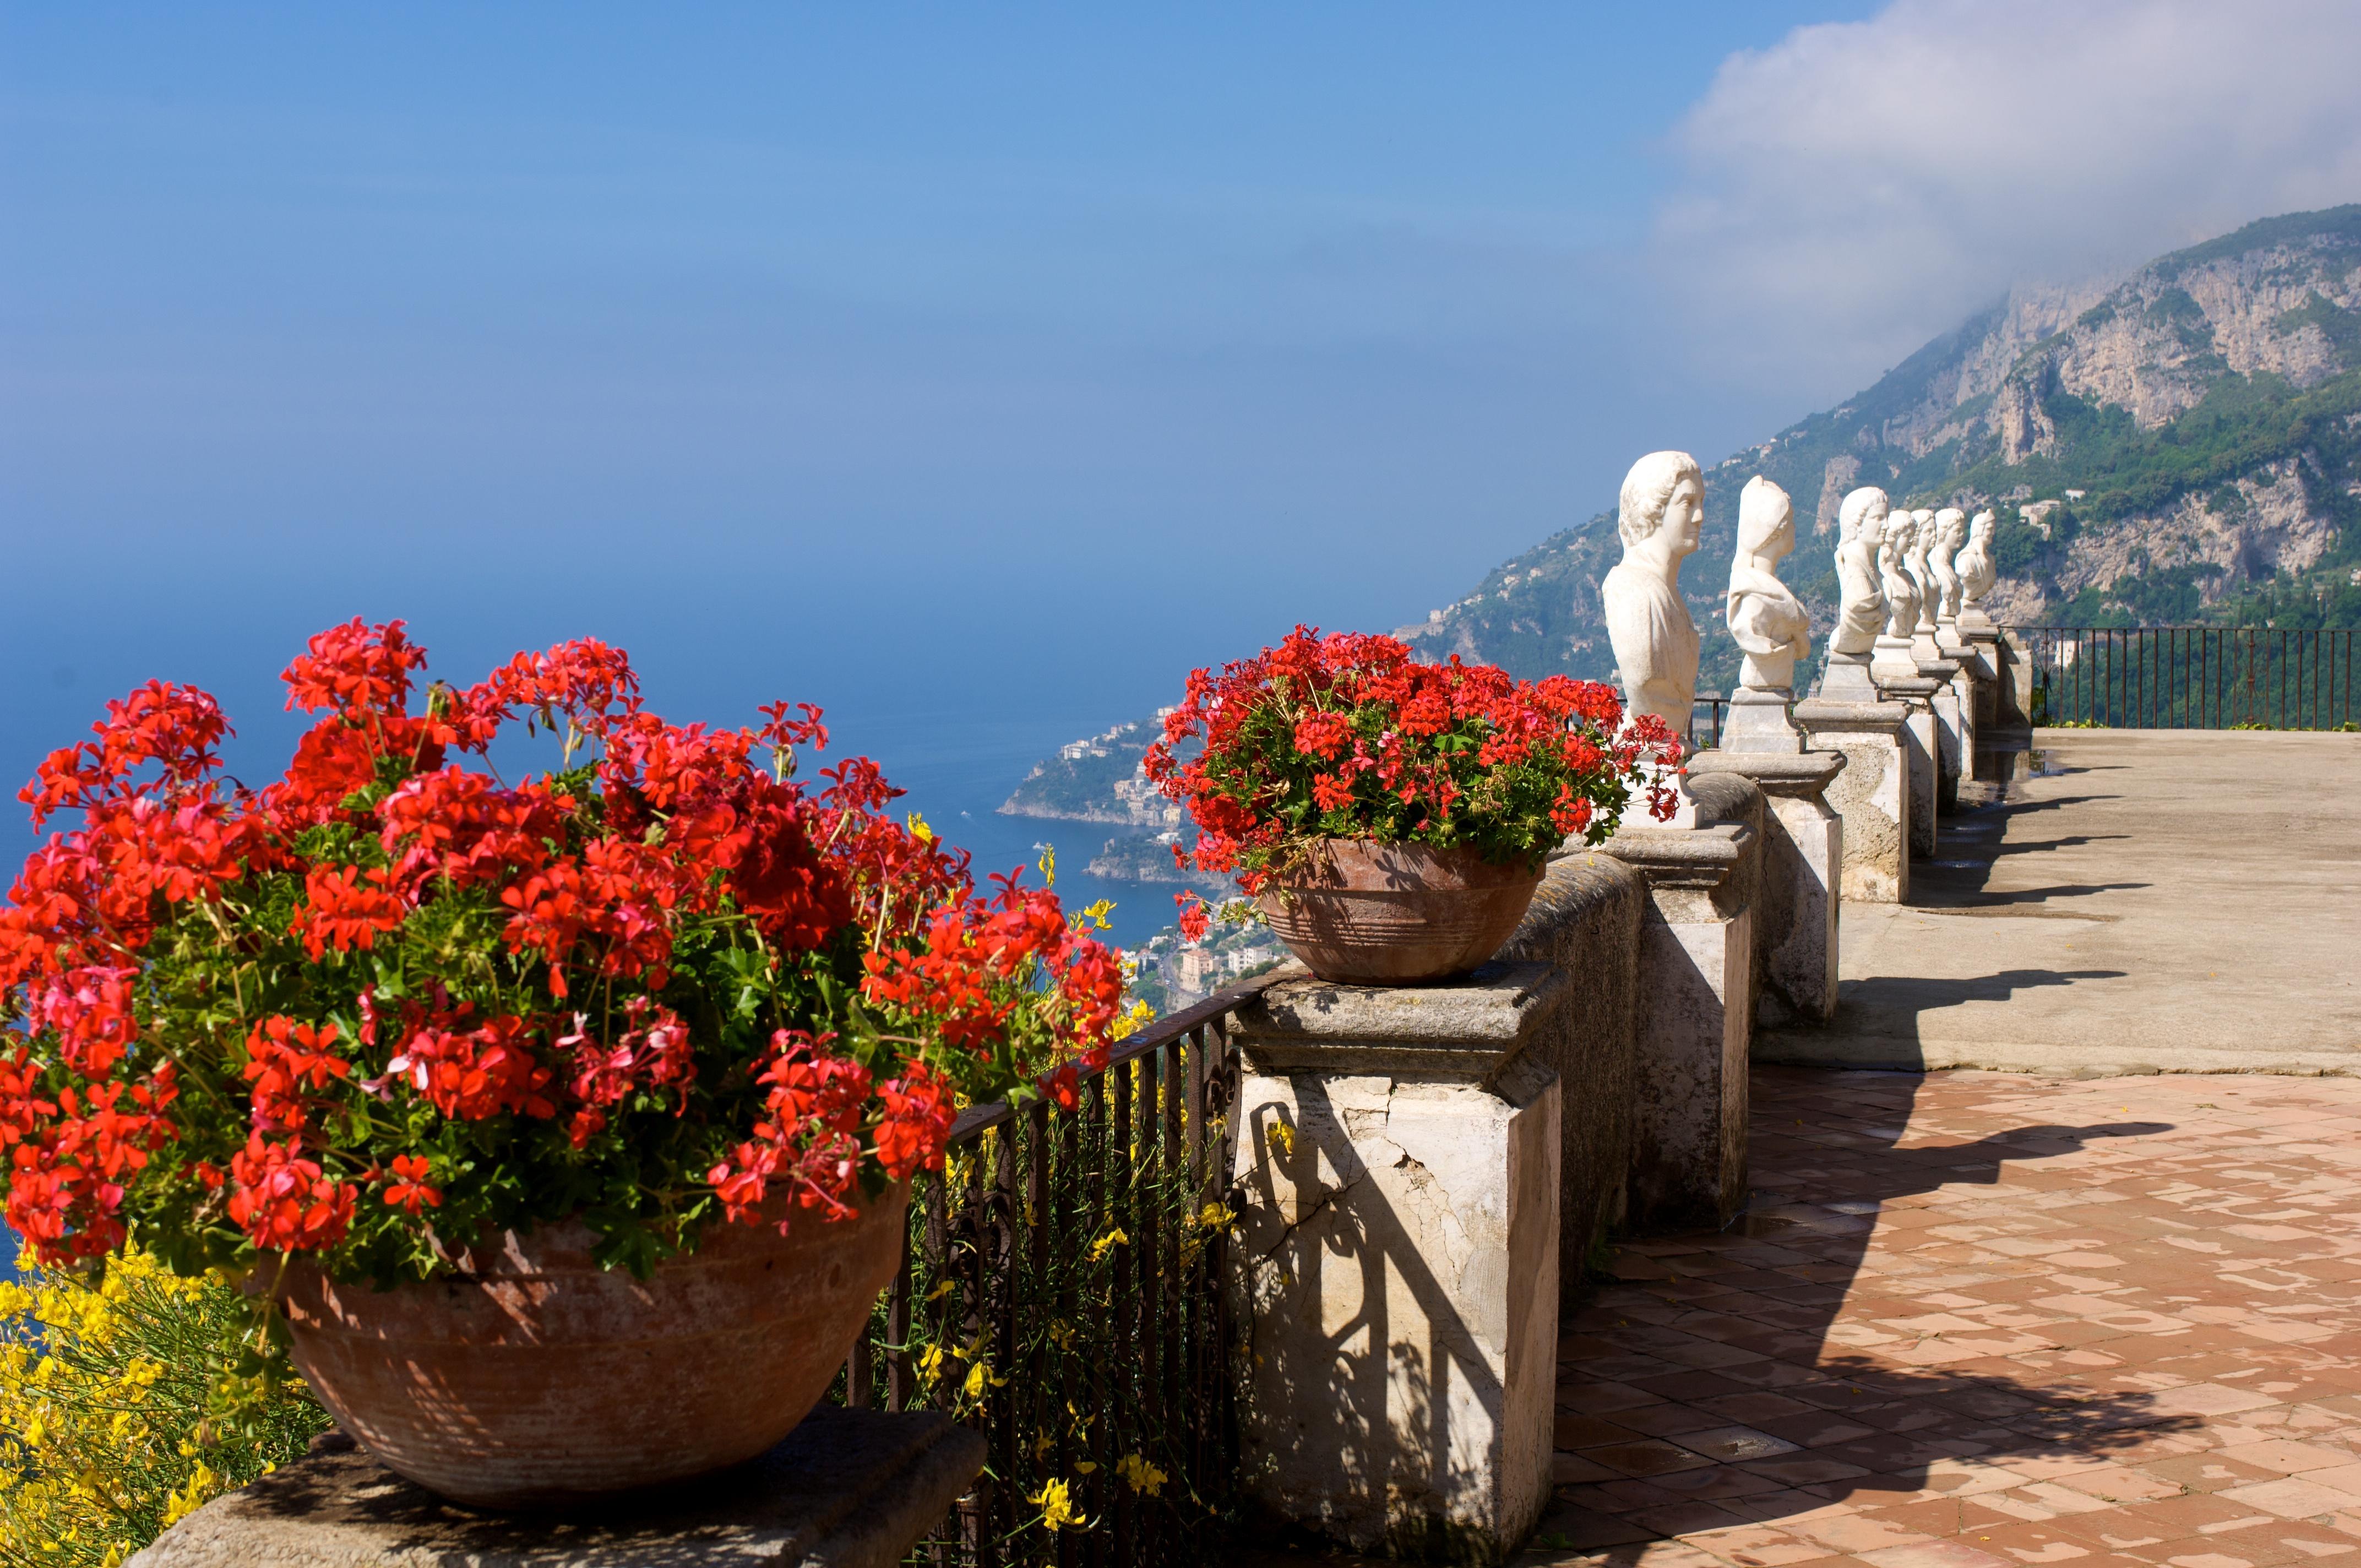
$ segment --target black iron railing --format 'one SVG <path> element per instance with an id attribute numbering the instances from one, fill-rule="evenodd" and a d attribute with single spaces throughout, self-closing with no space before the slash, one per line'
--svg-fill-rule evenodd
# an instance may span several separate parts
<path id="1" fill-rule="evenodd" d="M 1214 995 L 1120 1042 L 1106 1069 L 1083 1079 L 1080 1107 L 1063 1114 L 1045 1105 L 973 1107 L 956 1123 L 945 1172 L 916 1181 L 904 1261 L 839 1385 L 846 1403 L 891 1409 L 939 1408 L 986 1433 L 991 1451 L 983 1478 L 919 1552 L 920 1561 L 979 1567 L 1050 1562 L 1071 1568 L 1214 1561 L 1230 1515 L 1237 1451 L 1226 1358 L 1232 1340 L 1223 1272 L 1229 1236 L 1235 1063 L 1221 1028 L 1224 1014 L 1270 983 L 1267 977 Z"/>
<path id="2" fill-rule="evenodd" d="M 2146 729 L 2336 729 L 2361 720 L 2355 685 L 2361 677 L 2361 630 L 2258 628 L 2151 628 L 2120 629 L 2032 627 L 2007 629 L 2015 652 L 2029 665 L 2030 698 L 2027 716 L 2035 726 L 2083 725 Z"/>
<path id="3" fill-rule="evenodd" d="M 1692 738 L 1702 747 L 1719 748 L 1720 741 L 1724 714 L 1729 699 L 1724 693 L 1708 690 L 1694 694 L 1692 705 Z M 1708 719 L 1701 722 L 1697 717 L 1697 709 L 1701 707 L 1708 709 Z M 1708 721 L 1710 725 L 1710 739 L 1706 739 Z"/>

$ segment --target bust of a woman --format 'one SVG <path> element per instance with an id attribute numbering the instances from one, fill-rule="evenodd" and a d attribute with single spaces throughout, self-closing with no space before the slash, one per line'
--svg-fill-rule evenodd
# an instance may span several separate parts
<path id="1" fill-rule="evenodd" d="M 1831 652 L 1854 655 L 1871 653 L 1888 613 L 1879 576 L 1879 553 L 1886 530 L 1890 505 L 1886 492 L 1877 487 L 1862 487 L 1846 495 L 1839 511 L 1839 541 L 1834 554 L 1840 592 L 1839 620 L 1830 639 Z"/>
<path id="2" fill-rule="evenodd" d="M 1725 622 L 1743 654 L 1740 683 L 1742 687 L 1773 693 L 1784 699 L 1792 691 L 1794 665 L 1810 648 L 1808 610 L 1777 576 L 1778 563 L 1792 551 L 1795 542 L 1793 506 L 1787 492 L 1766 478 L 1756 475 L 1741 492 L 1736 554 L 1731 565 L 1725 602 Z"/>
<path id="3" fill-rule="evenodd" d="M 1923 596 L 1916 579 L 1907 569 L 1907 553 L 1916 544 L 1916 529 L 1907 513 L 1894 517 L 1882 540 L 1878 553 L 1882 591 L 1888 608 L 1883 641 L 1907 642 L 1915 636 Z"/>
<path id="4" fill-rule="evenodd" d="M 1938 597 L 1935 615 L 1938 628 L 1956 624 L 1960 607 L 1960 581 L 1955 567 L 1955 556 L 1968 538 L 1968 521 L 1964 510 L 1951 507 L 1936 512 L 1936 539 L 1927 559 Z"/>
<path id="5" fill-rule="evenodd" d="M 1686 453 L 1660 452 L 1641 458 L 1628 473 L 1620 492 L 1618 527 L 1625 554 L 1601 583 L 1602 607 L 1631 714 L 1656 713 L 1686 745 L 1700 653 L 1699 637 L 1677 587 L 1682 562 L 1698 547 L 1704 481 L 1697 462 Z"/>

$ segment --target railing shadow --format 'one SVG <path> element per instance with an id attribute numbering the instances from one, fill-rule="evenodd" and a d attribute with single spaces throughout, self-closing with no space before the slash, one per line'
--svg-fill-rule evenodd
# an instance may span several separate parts
<path id="1" fill-rule="evenodd" d="M 1836 1074 L 1757 1069 L 1756 1204 L 1733 1230 L 1634 1242 L 1622 1250 L 1560 1344 L 1557 1502 L 1538 1537 L 1545 1546 L 1635 1563 L 1652 1543 L 1696 1531 L 1763 1524 L 1856 1499 L 1868 1506 L 1992 1488 L 1993 1467 L 2107 1453 L 2196 1422 L 2158 1409 L 2147 1392 L 2100 1393 L 1952 1366 L 2000 1359 L 2042 1343 L 2022 1330 L 2041 1316 L 2004 1306 L 1916 1304 L 1902 1326 L 1920 1337 L 1879 1357 L 1854 1343 L 1885 1332 L 1839 1321 L 1884 1205 L 1948 1186 L 1998 1184 L 2008 1163 L 2056 1158 L 2104 1140 L 2170 1130 L 2158 1123 L 2025 1126 L 1962 1144 L 1904 1147 L 1898 1143 L 1920 1080 L 1909 1074 L 1844 1073 L 1849 1098 L 1871 1100 L 1881 1124 L 1849 1132 L 1786 1127 L 1807 1102 L 1789 1083 L 1830 1084 Z"/>
<path id="2" fill-rule="evenodd" d="M 1472 1326 L 1428 1264 L 1434 1233 L 1461 1220 L 1410 1146 L 1382 1171 L 1367 1163 L 1372 1108 L 1334 1102 L 1323 1081 L 1307 1075 L 1291 1079 L 1292 1101 L 1241 1104 L 1238 1136 L 1267 1151 L 1245 1183 L 1241 1267 L 1253 1300 L 1240 1323 L 1237 1365 L 1248 1370 L 1246 1398 L 1262 1406 L 1256 1441 L 1240 1454 L 1249 1486 L 1267 1493 L 1310 1486 L 1330 1499 L 1321 1524 L 1334 1535 L 1384 1537 L 1389 1552 L 1411 1560 L 1444 1560 L 1452 1549 L 1440 1499 L 1455 1463 L 1484 1452 L 1504 1417 L 1502 1388 L 1482 1341 L 1518 1338 L 1517 1322 L 1532 1305 L 1511 1303 L 1499 1322 Z M 1320 1554 L 1324 1549 L 1302 1521 L 1256 1518 L 1261 1542 Z"/>

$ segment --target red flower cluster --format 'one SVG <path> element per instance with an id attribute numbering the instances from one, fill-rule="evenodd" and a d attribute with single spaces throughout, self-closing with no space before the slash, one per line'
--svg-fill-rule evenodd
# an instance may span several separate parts
<path id="1" fill-rule="evenodd" d="M 1670 816 L 1672 794 L 1659 771 L 1678 766 L 1679 744 L 1653 716 L 1626 727 L 1621 702 L 1609 687 L 1559 675 L 1526 683 L 1493 666 L 1420 663 L 1409 645 L 1390 637 L 1345 632 L 1329 636 L 1300 626 L 1279 646 L 1214 672 L 1192 671 L 1185 702 L 1165 718 L 1165 738 L 1148 750 L 1146 771 L 1170 798 L 1185 801 L 1200 831 L 1193 854 L 1201 870 L 1235 872 L 1249 894 L 1290 872 L 1319 839 L 1343 837 L 1471 847 L 1494 862 L 1536 861 L 1568 834 L 1602 839 L 1639 783 L 1658 817 Z M 1193 739 L 1201 745 L 1185 762 L 1174 748 Z M 1204 917 L 1184 896 L 1183 926 Z"/>
<path id="2" fill-rule="evenodd" d="M 0 916 L 0 987 L 20 1035 L 0 1062 L 0 1147 L 9 1151 L 7 1219 L 49 1259 L 102 1255 L 144 1226 L 191 1264 L 234 1261 L 240 1247 L 315 1251 L 378 1277 L 431 1255 L 424 1227 L 544 1223 L 585 1184 L 514 1179 L 523 1173 L 610 1165 L 658 1251 L 694 1245 L 693 1228 L 662 1228 L 705 1190 L 742 1219 L 777 1181 L 833 1217 L 857 1200 L 863 1165 L 895 1178 L 937 1165 L 961 1098 L 1010 1092 L 1104 1050 L 1122 987 L 1117 957 L 1068 924 L 1053 894 L 1007 881 L 990 901 L 973 894 L 965 857 L 885 811 L 897 794 L 867 758 L 838 762 L 813 790 L 793 778 L 797 751 L 828 744 L 818 709 L 774 705 L 750 729 L 671 725 L 645 710 L 626 656 L 592 640 L 517 656 L 474 687 L 423 686 L 425 658 L 401 624 L 352 622 L 318 634 L 284 672 L 289 708 L 318 714 L 282 777 L 252 792 L 218 778 L 222 710 L 196 689 L 152 682 L 110 707 L 90 740 L 52 752 L 23 794 L 38 821 L 81 813 L 30 857 Z M 512 785 L 467 762 L 516 722 L 564 737 L 564 766 Z"/>

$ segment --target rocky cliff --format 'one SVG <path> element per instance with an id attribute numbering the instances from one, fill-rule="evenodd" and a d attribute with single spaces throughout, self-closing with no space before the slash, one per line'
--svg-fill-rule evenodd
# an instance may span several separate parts
<path id="1" fill-rule="evenodd" d="M 1719 622 L 1741 485 L 1762 472 L 1795 498 L 1801 539 L 1784 574 L 1827 627 L 1837 586 L 1828 558 L 1840 497 L 1857 484 L 1882 484 L 1902 505 L 1992 507 L 2002 515 L 1992 613 L 2004 623 L 2129 624 L 2204 620 L 2242 593 L 2271 584 L 2275 598 L 2353 607 L 2352 569 L 2361 553 L 2361 204 L 2266 220 L 2122 275 L 2063 288 L 2024 289 L 1924 347 L 1863 392 L 1708 469 L 1705 541 L 1683 576 L 1706 646 L 1700 686 L 1725 689 L 1735 677 L 1736 652 Z M 1614 663 L 1598 611 L 1598 582 L 1620 554 L 1611 508 L 1502 565 L 1468 596 L 1400 631 L 1435 656 L 1453 651 L 1530 675 L 1558 670 L 1603 679 Z"/>

